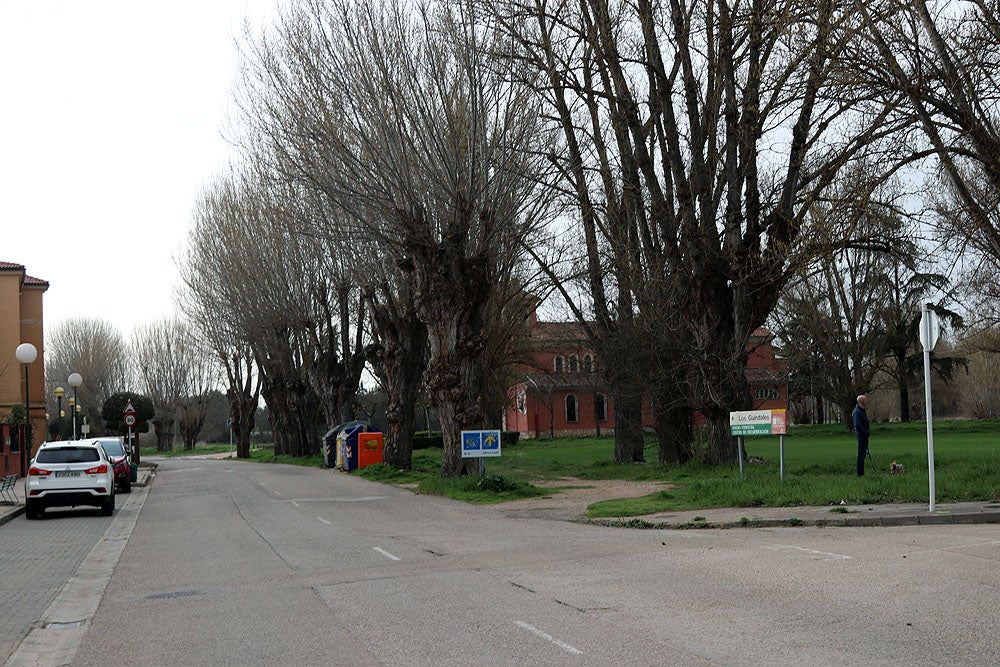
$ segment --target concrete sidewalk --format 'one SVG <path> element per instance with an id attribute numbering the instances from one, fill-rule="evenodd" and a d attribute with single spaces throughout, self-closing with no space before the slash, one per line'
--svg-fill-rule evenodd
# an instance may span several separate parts
<path id="1" fill-rule="evenodd" d="M 25 508 L 23 496 L 24 492 L 24 483 L 23 479 L 19 479 L 14 489 L 15 495 L 18 499 L 18 504 L 0 504 L 0 525 L 4 524 L 16 517 L 24 513 Z M 137 481 L 132 484 L 134 486 L 144 487 L 149 485 L 155 475 L 156 464 L 149 465 L 141 464 L 137 472 Z"/>

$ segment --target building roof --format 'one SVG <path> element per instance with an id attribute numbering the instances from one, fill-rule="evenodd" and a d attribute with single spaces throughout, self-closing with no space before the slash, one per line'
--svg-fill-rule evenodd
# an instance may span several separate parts
<path id="1" fill-rule="evenodd" d="M 585 327 L 577 321 L 555 322 L 551 322 L 537 321 L 531 333 L 532 337 L 539 340 L 550 341 L 587 341 L 589 340 Z"/>
<path id="2" fill-rule="evenodd" d="M 29 286 L 49 288 L 49 282 L 45 280 L 25 274 L 25 266 L 14 262 L 0 261 L 0 271 L 13 271 L 20 272 L 22 276 L 21 284 Z"/>
<path id="3" fill-rule="evenodd" d="M 49 287 L 49 282 L 43 279 L 25 275 L 24 280 L 25 285 Z"/>

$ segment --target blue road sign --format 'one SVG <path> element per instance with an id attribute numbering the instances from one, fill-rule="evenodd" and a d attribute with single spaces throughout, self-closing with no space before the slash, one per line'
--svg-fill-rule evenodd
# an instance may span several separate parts
<path id="1" fill-rule="evenodd" d="M 462 431 L 461 435 L 462 451 L 462 458 L 499 457 L 501 454 L 500 430 L 483 430 L 481 431 Z"/>

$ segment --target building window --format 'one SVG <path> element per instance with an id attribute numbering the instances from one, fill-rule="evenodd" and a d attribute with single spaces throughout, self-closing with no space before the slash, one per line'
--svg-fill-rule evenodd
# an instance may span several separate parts
<path id="1" fill-rule="evenodd" d="M 554 369 L 556 373 L 562 373 L 564 366 L 564 358 L 558 354 L 554 359 Z"/>
<path id="2" fill-rule="evenodd" d="M 566 396 L 565 405 L 566 421 L 569 423 L 579 421 L 578 408 L 578 402 L 576 396 L 571 394 L 571 395 Z"/>
<path id="3" fill-rule="evenodd" d="M 583 358 L 583 370 L 588 373 L 594 370 L 593 358 L 590 354 L 586 354 Z"/>
<path id="4" fill-rule="evenodd" d="M 756 400 L 772 400 L 781 398 L 778 388 L 772 387 L 759 387 L 754 390 L 754 396 Z"/>
<path id="5" fill-rule="evenodd" d="M 579 372 L 579 363 L 577 355 L 571 355 L 569 358 L 569 362 L 568 364 L 570 373 L 575 373 Z"/>
<path id="6" fill-rule="evenodd" d="M 599 422 L 607 421 L 607 398 L 602 394 L 599 393 L 595 395 L 595 411 L 596 417 Z"/>

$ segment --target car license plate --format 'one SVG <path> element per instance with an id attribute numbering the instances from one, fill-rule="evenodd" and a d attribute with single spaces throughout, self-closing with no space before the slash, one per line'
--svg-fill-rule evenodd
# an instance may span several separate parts
<path id="1" fill-rule="evenodd" d="M 78 471 L 57 471 L 54 476 L 58 478 L 61 477 L 79 477 L 81 473 Z"/>

